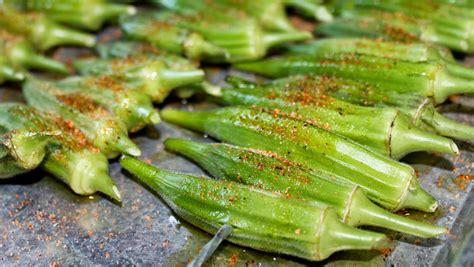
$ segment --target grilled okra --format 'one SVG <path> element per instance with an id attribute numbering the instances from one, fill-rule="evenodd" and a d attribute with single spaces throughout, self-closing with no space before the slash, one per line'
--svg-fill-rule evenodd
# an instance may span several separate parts
<path id="1" fill-rule="evenodd" d="M 16 36 L 0 28 L 0 54 L 2 54 L 13 67 L 20 69 L 31 68 L 65 74 L 69 72 L 65 65 L 57 61 L 53 60 L 41 55 L 36 52 L 31 44 L 21 36 Z"/>
<path id="2" fill-rule="evenodd" d="M 23 36 L 33 44 L 36 49 L 45 50 L 60 45 L 74 45 L 92 47 L 95 43 L 95 37 L 92 35 L 80 32 L 60 25 L 52 21 L 45 15 L 37 13 L 26 13 L 17 11 L 4 5 L 0 7 L 0 27 L 14 34 Z"/>
<path id="3" fill-rule="evenodd" d="M 288 200 L 277 195 L 230 182 L 221 181 L 166 171 L 152 166 L 133 158 L 126 157 L 121 160 L 122 167 L 131 173 L 157 193 L 171 208 L 174 212 L 184 219 L 207 232 L 214 234 L 222 225 L 226 224 L 234 228 L 228 239 L 230 242 L 264 251 L 282 253 L 316 261 L 327 258 L 336 251 L 352 249 L 377 249 L 382 248 L 388 243 L 384 235 L 354 228 L 340 222 L 336 214 L 332 208 L 312 203 Z"/>
<path id="4" fill-rule="evenodd" d="M 56 114 L 79 128 L 95 146 L 99 148 L 101 152 L 109 158 L 115 157 L 120 153 L 124 153 L 132 155 L 140 155 L 140 149 L 129 139 L 126 127 L 120 120 L 99 103 L 95 101 L 85 94 L 77 93 L 68 93 L 55 86 L 54 83 L 31 78 L 23 85 L 23 93 L 28 104 L 43 112 L 48 113 Z"/>
<path id="5" fill-rule="evenodd" d="M 278 194 L 287 198 L 308 201 L 317 201 L 332 206 L 343 222 L 352 226 L 369 225 L 387 228 L 423 237 L 432 237 L 445 233 L 447 229 L 408 219 L 391 213 L 370 202 L 359 187 L 339 182 L 333 179 L 330 175 L 315 171 L 290 161 L 273 152 L 238 147 L 225 144 L 209 144 L 180 139 L 166 139 L 165 144 L 166 149 L 184 155 L 197 163 L 216 178 L 229 180 L 253 186 L 260 189 Z"/>
<path id="6" fill-rule="evenodd" d="M 9 125 L 1 124 L 0 127 L 0 179 L 5 178 L 9 178 L 27 172 L 36 168 L 41 164 L 46 154 L 46 147 L 49 143 L 52 135 L 60 134 L 59 132 L 55 133 L 38 131 L 34 129 L 21 128 L 7 129 Z"/>
<path id="7" fill-rule="evenodd" d="M 68 122 L 57 116 L 42 113 L 35 109 L 27 106 L 15 103 L 4 103 L 0 105 L 0 125 L 5 128 L 12 129 L 22 129 L 26 128 L 45 133 L 55 133 L 59 131 L 59 135 L 51 136 L 46 155 L 40 167 L 50 173 L 66 184 L 76 193 L 82 195 L 88 195 L 93 194 L 99 191 L 118 201 L 122 201 L 118 189 L 108 174 L 108 162 L 106 157 L 100 153 L 98 149 L 91 145 L 83 133 Z"/>
<path id="8" fill-rule="evenodd" d="M 263 111 L 303 121 L 310 124 L 344 136 L 364 145 L 378 153 L 398 159 L 409 153 L 419 151 L 428 151 L 445 153 L 457 155 L 459 151 L 455 143 L 450 139 L 433 134 L 417 127 L 411 122 L 410 118 L 396 109 L 387 107 L 381 108 L 359 106 L 342 101 L 327 95 L 324 85 L 314 86 L 314 83 L 303 81 L 299 83 L 289 83 L 283 87 L 270 85 L 251 88 L 238 88 L 222 90 L 221 96 L 218 100 L 224 104 L 248 106 L 262 109 Z"/>
<path id="9" fill-rule="evenodd" d="M 124 123 L 128 131 L 135 132 L 150 124 L 156 124 L 160 122 L 160 118 L 158 113 L 154 108 L 150 97 L 142 92 L 126 85 L 120 80 L 105 75 L 103 76 L 85 76 L 71 77 L 59 81 L 54 84 L 66 95 L 74 96 L 75 95 L 81 95 L 84 97 L 88 97 L 97 103 L 111 111 L 118 119 Z"/>
<path id="10" fill-rule="evenodd" d="M 151 97 L 154 102 L 162 102 L 169 94 L 171 90 L 178 87 L 202 82 L 204 78 L 204 71 L 195 68 L 183 70 L 181 64 L 175 68 L 166 59 L 158 58 L 148 58 L 147 56 L 140 57 L 132 57 L 112 59 L 90 59 L 76 60 L 73 65 L 81 75 L 107 75 L 117 79 L 122 79 L 127 86 L 136 88 Z"/>
<path id="11" fill-rule="evenodd" d="M 474 77 L 459 77 L 450 73 L 446 65 L 438 62 L 411 62 L 379 57 L 365 55 L 347 54 L 332 54 L 334 55 L 302 56 L 283 56 L 271 59 L 252 62 L 241 63 L 234 65 L 239 69 L 253 72 L 272 77 L 281 77 L 300 74 L 331 75 L 331 76 L 357 80 L 365 83 L 370 86 L 376 86 L 384 90 L 396 92 L 405 95 L 412 95 L 415 97 L 432 97 L 436 103 L 443 103 L 451 94 L 466 93 L 474 92 Z"/>
<path id="12" fill-rule="evenodd" d="M 371 199 L 385 207 L 394 210 L 405 208 L 413 208 L 432 213 L 437 207 L 437 201 L 420 187 L 413 169 L 409 166 L 390 159 L 387 157 L 371 151 L 361 145 L 343 137 L 303 122 L 250 109 L 242 108 L 222 108 L 211 111 L 188 112 L 171 109 L 165 109 L 160 113 L 163 120 L 194 130 L 205 133 L 220 140 L 237 145 L 276 152 L 288 159 L 315 169 L 333 174 L 335 178 L 359 185 L 368 195 Z"/>
<path id="13" fill-rule="evenodd" d="M 99 30 L 104 23 L 122 15 L 134 15 L 136 12 L 136 8 L 132 6 L 114 3 L 109 3 L 105 0 L 52 0 L 48 1 L 40 0 L 13 0 L 16 2 L 16 6 L 21 8 L 24 10 L 42 12 L 50 19 L 54 21 L 89 30 Z M 7 0 L 8 4 L 11 0 Z"/>

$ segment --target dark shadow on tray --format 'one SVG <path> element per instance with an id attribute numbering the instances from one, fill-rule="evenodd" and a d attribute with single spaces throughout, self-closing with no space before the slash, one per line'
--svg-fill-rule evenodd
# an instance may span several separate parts
<path id="1" fill-rule="evenodd" d="M 46 175 L 45 172 L 39 169 L 36 169 L 29 172 L 10 178 L 4 179 L 0 179 L 0 185 L 30 185 L 38 182 Z"/>
<path id="2" fill-rule="evenodd" d="M 461 151 L 463 151 L 474 152 L 474 143 L 466 141 L 458 140 L 455 141 Z"/>
<path id="3" fill-rule="evenodd" d="M 469 114 L 474 114 L 474 105 L 473 105 L 466 103 L 447 103 L 449 104 L 445 104 L 440 107 L 439 108 L 439 112 L 445 113 L 446 112 L 450 113 L 450 112 L 454 113 Z"/>
<path id="4" fill-rule="evenodd" d="M 441 155 L 432 153 L 424 152 L 415 152 L 417 153 L 412 153 L 406 156 L 402 159 L 400 160 L 402 161 L 409 164 L 424 165 L 435 167 L 447 170 L 452 171 L 454 167 L 453 163 L 449 160 L 445 158 Z"/>

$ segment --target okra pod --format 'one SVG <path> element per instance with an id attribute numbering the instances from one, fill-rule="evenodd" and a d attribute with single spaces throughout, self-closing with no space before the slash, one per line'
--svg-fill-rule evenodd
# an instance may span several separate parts
<path id="1" fill-rule="evenodd" d="M 176 13 L 186 15 L 201 13 L 214 17 L 218 17 L 222 19 L 238 21 L 243 18 L 255 18 L 264 29 L 271 31 L 296 31 L 289 21 L 284 9 L 285 8 L 283 0 L 260 1 L 230 0 L 216 0 L 211 2 L 178 0 L 177 1 L 155 0 L 164 7 Z"/>
<path id="2" fill-rule="evenodd" d="M 377 249 L 387 245 L 385 235 L 357 229 L 344 224 L 338 220 L 337 216 L 332 208 L 314 203 L 307 203 L 285 199 L 273 194 L 249 187 L 229 182 L 221 181 L 166 171 L 152 166 L 133 158 L 126 157 L 121 160 L 121 165 L 160 196 L 170 207 L 174 212 L 187 221 L 209 233 L 214 234 L 222 225 L 226 224 L 234 228 L 227 240 L 233 243 L 265 251 L 287 254 L 314 261 L 325 259 L 336 251 L 352 249 Z"/>
<path id="3" fill-rule="evenodd" d="M 89 143 L 82 132 L 66 121 L 59 117 L 42 113 L 35 109 L 24 105 L 13 103 L 4 103 L 0 105 L 0 126 L 12 129 L 19 129 L 26 128 L 38 131 L 55 133 L 53 132 L 61 131 L 60 135 L 51 136 L 51 140 L 47 147 L 47 153 L 40 167 L 50 173 L 66 184 L 76 193 L 82 195 L 88 195 L 93 194 L 99 191 L 118 201 L 121 201 L 120 194 L 116 185 L 108 174 L 108 159 Z"/>
<path id="4" fill-rule="evenodd" d="M 264 111 L 302 121 L 349 138 L 377 152 L 395 159 L 399 159 L 409 153 L 419 151 L 426 151 L 446 153 L 456 155 L 460 153 L 454 142 L 447 138 L 439 136 L 423 130 L 411 123 L 410 118 L 396 109 L 387 107 L 381 108 L 360 106 L 341 101 L 326 94 L 325 90 L 318 90 L 318 87 L 307 86 L 303 83 L 294 83 L 284 87 L 268 85 L 250 89 L 240 88 L 222 90 L 221 97 L 217 100 L 225 104 L 248 106 L 258 108 Z"/>
<path id="5" fill-rule="evenodd" d="M 375 86 L 402 94 L 433 98 L 436 103 L 443 103 L 451 94 L 466 93 L 470 93 L 474 92 L 474 77 L 459 77 L 450 73 L 445 65 L 437 62 L 411 62 L 373 56 L 350 54 L 333 54 L 335 55 L 309 56 L 283 56 L 276 58 L 261 61 L 241 63 L 234 65 L 239 69 L 256 73 L 272 77 L 281 77 L 300 74 L 331 75 L 331 76 L 357 80 L 365 83 L 369 86 Z"/>
<path id="6" fill-rule="evenodd" d="M 316 20 L 324 22 L 333 21 L 333 16 L 324 5 L 323 1 L 317 0 L 283 0 L 287 6 L 293 7 L 299 11 L 305 16 L 316 19 Z"/>
<path id="7" fill-rule="evenodd" d="M 229 180 L 253 186 L 266 191 L 273 192 L 290 199 L 294 198 L 307 201 L 316 201 L 333 207 L 343 222 L 352 226 L 367 225 L 382 227 L 423 237 L 433 237 L 445 233 L 447 229 L 419 222 L 393 214 L 372 203 L 365 195 L 359 187 L 335 181 L 330 175 L 310 169 L 290 161 L 275 153 L 248 148 L 243 148 L 225 144 L 209 144 L 196 142 L 188 140 L 171 138 L 164 141 L 166 149 L 183 155 L 196 162 L 215 178 Z"/>
<path id="8" fill-rule="evenodd" d="M 19 12 L 5 6 L 0 6 L 0 26 L 11 33 L 21 35 L 28 39 L 34 46 L 40 50 L 45 50 L 60 45 L 74 45 L 92 47 L 95 43 L 95 37 L 92 35 L 80 32 L 60 25 L 52 21 L 44 15 L 37 13 L 29 13 Z"/>
<path id="9" fill-rule="evenodd" d="M 25 74 L 21 71 L 16 68 L 12 67 L 5 56 L 4 55 L 0 55 L 0 84 L 1 84 L 7 81 L 21 81 L 25 79 Z"/>
<path id="10" fill-rule="evenodd" d="M 197 68 L 184 70 L 176 69 L 167 64 L 166 60 L 143 57 L 132 57 L 121 59 L 87 59 L 74 61 L 74 66 L 81 75 L 108 75 L 116 79 L 121 79 L 129 86 L 134 87 L 148 95 L 155 102 L 161 103 L 169 94 L 171 90 L 178 87 L 200 82 L 204 81 L 204 72 Z"/>
<path id="11" fill-rule="evenodd" d="M 150 97 L 142 92 L 125 85 L 119 80 L 106 75 L 104 76 L 89 76 L 69 77 L 54 84 L 66 95 L 74 96 L 75 95 L 82 95 L 90 98 L 113 113 L 119 119 L 124 123 L 129 132 L 135 132 L 150 124 L 158 124 L 160 121 L 159 113 L 154 108 Z"/>
<path id="12" fill-rule="evenodd" d="M 4 178 L 8 178 L 25 173 L 38 167 L 44 159 L 46 152 L 46 147 L 50 141 L 51 135 L 58 134 L 60 133 L 55 133 L 45 132 L 23 128 L 24 129 L 12 129 L 0 135 L 0 179 Z M 7 125 L 0 125 L 1 128 Z"/>
<path id="13" fill-rule="evenodd" d="M 437 112 L 431 100 L 421 96 L 412 96 L 391 91 L 375 86 L 369 86 L 365 83 L 346 79 L 322 76 L 295 76 L 290 78 L 278 79 L 271 82 L 271 86 L 285 90 L 285 88 L 305 88 L 309 89 L 314 88 L 314 92 L 321 92 L 344 101 L 363 106 L 388 107 L 395 107 L 411 118 L 412 123 L 421 128 L 440 135 L 467 140 L 474 139 L 474 128 L 472 127 L 448 118 Z M 248 82 L 236 81 L 238 87 L 249 88 L 255 87 L 255 84 L 248 84 Z"/>
<path id="14" fill-rule="evenodd" d="M 115 157 L 120 153 L 124 153 L 132 155 L 140 155 L 140 149 L 129 139 L 126 127 L 119 119 L 108 111 L 107 108 L 96 102 L 86 95 L 80 94 L 67 94 L 53 84 L 46 81 L 30 78 L 23 84 L 23 93 L 28 104 L 43 112 L 48 113 L 56 114 L 69 121 L 72 125 L 76 125 L 97 148 L 105 155 L 109 158 Z"/>
<path id="15" fill-rule="evenodd" d="M 390 159 L 367 149 L 363 146 L 350 140 L 317 127 L 302 122 L 279 116 L 244 108 L 221 108 L 212 111 L 194 112 L 188 112 L 170 109 L 166 109 L 161 112 L 161 116 L 165 121 L 207 134 L 220 140 L 236 145 L 272 151 L 281 155 L 288 159 L 312 168 L 333 174 L 338 179 L 358 185 L 366 192 L 371 199 L 383 206 L 392 210 L 398 210 L 404 208 L 412 208 L 432 213 L 437 207 L 437 201 L 420 187 L 413 169 L 409 166 Z"/>
<path id="16" fill-rule="evenodd" d="M 42 12 L 48 16 L 48 18 L 54 21 L 89 30 L 99 30 L 105 22 L 109 21 L 122 15 L 133 15 L 137 12 L 135 6 L 113 3 L 109 3 L 104 0 L 54 0 L 50 1 L 38 0 L 21 0 L 23 10 Z"/>
<path id="17" fill-rule="evenodd" d="M 171 14 L 166 14 L 162 13 L 158 14 L 143 14 L 139 16 L 130 16 L 122 17 L 119 22 L 122 30 L 127 38 L 148 42 L 158 48 L 174 53 L 182 55 L 194 60 L 209 59 L 217 59 L 226 57 L 226 51 L 223 49 L 209 42 L 201 35 L 188 29 L 183 28 L 176 25 L 169 21 Z"/>
<path id="18" fill-rule="evenodd" d="M 8 61 L 11 65 L 17 68 L 34 68 L 36 69 L 50 71 L 63 74 L 67 74 L 69 71 L 65 65 L 57 61 L 48 58 L 37 53 L 29 42 L 20 36 L 15 36 L 4 30 L 0 29 L 0 52 Z"/>
<path id="19" fill-rule="evenodd" d="M 473 77 L 474 73 L 474 69 L 457 63 L 449 49 L 437 45 L 421 43 L 405 43 L 363 38 L 325 38 L 308 43 L 288 46 L 286 50 L 288 54 L 295 55 L 324 56 L 330 56 L 340 54 L 348 54 L 352 53 L 393 59 L 414 62 L 436 61 L 446 65 L 447 71 L 455 76 L 462 77 L 468 79 Z"/>
<path id="20" fill-rule="evenodd" d="M 469 27 L 470 22 L 463 22 L 462 25 L 452 27 L 448 26 L 440 26 L 436 23 L 432 21 L 418 18 L 396 12 L 388 12 L 380 10 L 375 10 L 363 11 L 357 10 L 345 15 L 330 22 L 324 23 L 316 28 L 317 33 L 329 36 L 338 37 L 364 37 L 381 38 L 405 42 L 421 41 L 443 45 L 455 50 L 465 52 L 470 52 L 474 50 L 473 41 L 473 36 L 469 36 Z"/>

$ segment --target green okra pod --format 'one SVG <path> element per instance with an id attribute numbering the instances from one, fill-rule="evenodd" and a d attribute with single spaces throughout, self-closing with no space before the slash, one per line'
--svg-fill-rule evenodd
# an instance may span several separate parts
<path id="1" fill-rule="evenodd" d="M 56 114 L 79 128 L 96 147 L 105 155 L 109 158 L 115 157 L 120 153 L 124 153 L 132 155 L 140 155 L 140 149 L 129 139 L 126 127 L 121 121 L 103 106 L 84 94 L 66 94 L 52 83 L 31 78 L 23 84 L 23 93 L 28 104 L 43 112 L 48 113 Z"/>
<path id="2" fill-rule="evenodd" d="M 276 152 L 288 159 L 315 169 L 333 174 L 336 178 L 358 185 L 366 192 L 371 199 L 385 207 L 394 210 L 405 208 L 413 208 L 432 213 L 437 207 L 437 201 L 420 187 L 414 171 L 411 167 L 369 150 L 363 146 L 341 136 L 303 122 L 250 109 L 242 108 L 222 108 L 211 111 L 195 112 L 188 112 L 170 109 L 166 109 L 161 112 L 161 116 L 164 120 L 187 128 L 205 133 L 220 140 L 237 145 Z"/>
<path id="3" fill-rule="evenodd" d="M 358 249 L 377 249 L 387 245 L 385 236 L 380 234 L 357 229 L 344 224 L 339 221 L 335 212 L 327 206 L 288 200 L 267 192 L 234 183 L 210 179 L 166 171 L 152 166 L 133 158 L 125 157 L 121 161 L 121 166 L 131 173 L 157 193 L 171 208 L 174 212 L 187 221 L 207 232 L 214 234 L 222 225 L 226 224 L 234 228 L 228 239 L 231 242 L 241 245 L 265 251 L 287 254 L 315 261 L 325 259 L 338 250 Z"/>
<path id="4" fill-rule="evenodd" d="M 19 12 L 11 8 L 4 6 L 0 6 L 0 26 L 11 33 L 21 35 L 28 39 L 38 50 L 45 50 L 60 45 L 74 45 L 92 47 L 95 43 L 95 37 L 92 35 L 80 32 L 60 25 L 52 21 L 42 14 L 36 13 L 27 13 Z"/>
<path id="5" fill-rule="evenodd" d="M 161 5 L 170 10 L 177 13 L 186 15 L 198 13 L 203 13 L 213 17 L 218 17 L 222 19 L 238 21 L 243 18 L 255 18 L 262 27 L 270 31 L 296 31 L 289 21 L 284 9 L 284 0 L 258 1 L 251 1 L 217 0 L 212 2 L 179 0 L 175 1 L 157 0 Z"/>
<path id="6" fill-rule="evenodd" d="M 263 111 L 296 119 L 341 135 L 360 143 L 377 152 L 395 159 L 399 159 L 409 153 L 419 151 L 426 151 L 446 153 L 455 155 L 459 154 L 459 150 L 454 142 L 450 139 L 433 134 L 417 127 L 411 122 L 410 118 L 396 109 L 388 107 L 367 107 L 351 104 L 337 99 L 328 95 L 323 84 L 316 88 L 312 82 L 289 83 L 282 87 L 269 85 L 256 87 L 251 89 L 239 88 L 222 90 L 218 100 L 224 104 L 248 106 L 262 109 Z"/>
<path id="7" fill-rule="evenodd" d="M 345 12 L 343 16 L 318 26 L 316 32 L 324 35 L 336 37 L 362 37 L 381 38 L 405 42 L 420 41 L 439 44 L 458 51 L 469 52 L 473 50 L 473 36 L 469 33 L 470 21 L 463 21 L 456 25 L 439 25 L 440 23 L 421 18 L 417 18 L 409 15 L 398 12 L 389 12 L 382 10 L 370 10 L 352 10 L 349 12 Z M 441 24 L 451 23 L 449 20 L 444 20 Z"/>
<path id="8" fill-rule="evenodd" d="M 82 132 L 66 121 L 59 117 L 48 114 L 42 113 L 35 109 L 21 104 L 13 103 L 4 103 L 0 105 L 0 124 L 3 128 L 14 129 L 23 129 L 27 128 L 35 131 L 47 133 L 55 133 L 59 131 L 62 134 L 56 135 L 52 135 L 46 149 L 47 152 L 43 161 L 40 166 L 46 171 L 52 174 L 57 178 L 65 183 L 76 193 L 82 195 L 88 195 L 93 194 L 99 191 L 118 201 L 121 201 L 121 197 L 117 187 L 111 178 L 108 174 L 108 163 L 107 158 L 88 142 L 86 138 Z"/>
<path id="9" fill-rule="evenodd" d="M 432 237 L 446 233 L 446 228 L 430 225 L 405 218 L 391 213 L 370 202 L 359 187 L 343 183 L 340 183 L 327 174 L 315 171 L 290 161 L 275 153 L 248 148 L 243 148 L 225 144 L 214 144 L 201 143 L 188 140 L 171 138 L 164 141 L 166 149 L 183 155 L 195 161 L 208 172 L 218 179 L 225 179 L 257 187 L 266 191 L 277 193 L 287 198 L 309 201 L 317 201 L 332 206 L 343 222 L 352 226 L 369 225 L 387 228 L 423 237 Z"/>
<path id="10" fill-rule="evenodd" d="M 411 118 L 412 123 L 421 128 L 440 135 L 462 139 L 474 139 L 474 128 L 446 117 L 436 111 L 431 99 L 419 96 L 403 94 L 388 90 L 362 82 L 346 79 L 323 76 L 295 76 L 287 78 L 278 79 L 271 82 L 271 86 L 283 90 L 287 90 L 287 88 L 304 88 L 309 89 L 313 88 L 315 92 L 321 92 L 344 101 L 363 106 L 388 107 L 395 107 Z M 249 82 L 234 81 L 235 86 L 246 88 L 253 88 L 256 84 L 249 84 Z"/>
<path id="11" fill-rule="evenodd" d="M 126 37 L 135 40 L 148 42 L 158 48 L 174 53 L 182 55 L 194 60 L 209 59 L 217 59 L 226 57 L 226 51 L 223 49 L 207 41 L 204 37 L 197 33 L 176 25 L 169 20 L 170 14 L 159 13 L 161 14 L 143 14 L 139 16 L 128 16 L 120 18 L 120 26 Z"/>
<path id="12" fill-rule="evenodd" d="M 45 132 L 23 128 L 24 129 L 11 129 L 4 133 L 0 137 L 0 179 L 5 178 L 9 178 L 27 172 L 36 168 L 41 164 L 46 154 L 46 147 L 49 143 L 52 135 L 56 135 L 60 132 L 55 133 Z M 1 128 L 6 128 L 6 125 L 0 125 Z"/>
<path id="13" fill-rule="evenodd" d="M 25 79 L 25 74 L 24 72 L 13 67 L 8 61 L 8 60 L 4 55 L 0 55 L 0 84 L 1 84 L 7 81 L 21 81 Z"/>
<path id="14" fill-rule="evenodd" d="M 333 15 L 329 11 L 324 5 L 323 1 L 319 0 L 283 0 L 286 5 L 295 8 L 303 14 L 304 16 L 315 19 L 319 21 L 327 22 L 333 20 Z"/>
<path id="15" fill-rule="evenodd" d="M 126 5 L 114 3 L 109 3 L 104 0 L 54 0 L 50 1 L 38 0 L 20 0 L 21 6 L 24 10 L 35 11 L 41 12 L 47 15 L 50 20 L 89 30 L 99 30 L 106 21 L 109 21 L 122 15 L 132 15 L 136 14 L 136 8 L 130 5 Z"/>
<path id="16" fill-rule="evenodd" d="M 57 61 L 48 58 L 37 53 L 29 42 L 22 37 L 13 35 L 8 32 L 4 30 L 0 29 L 0 52 L 8 61 L 11 65 L 17 68 L 32 68 L 42 70 L 50 71 L 63 74 L 67 74 L 69 71 L 65 65 Z"/>
<path id="17" fill-rule="evenodd" d="M 308 56 L 283 56 L 276 58 L 253 62 L 241 63 L 234 65 L 239 69 L 253 72 L 272 77 L 283 77 L 291 75 L 305 74 L 326 75 L 348 79 L 354 79 L 365 83 L 370 86 L 375 86 L 402 94 L 412 95 L 416 97 L 432 97 L 436 103 L 443 103 L 451 94 L 466 93 L 474 92 L 474 77 L 459 77 L 450 73 L 444 64 L 433 62 L 410 62 L 372 56 L 351 54 L 334 54 L 336 55 Z"/>
<path id="18" fill-rule="evenodd" d="M 404 43 L 392 41 L 386 41 L 374 39 L 360 38 L 326 38 L 303 44 L 296 44 L 287 47 L 287 53 L 294 55 L 327 56 L 352 53 L 393 59 L 414 62 L 436 61 L 445 64 L 448 72 L 460 77 L 470 78 L 474 76 L 474 69 L 469 67 L 464 66 L 456 62 L 451 52 L 447 48 L 432 44 L 418 43 Z"/>
<path id="19" fill-rule="evenodd" d="M 150 124 L 158 124 L 160 121 L 159 113 L 154 108 L 150 97 L 141 91 L 134 89 L 126 85 L 120 80 L 119 80 L 106 75 L 102 76 L 89 76 L 69 77 L 54 84 L 66 95 L 82 95 L 91 99 L 114 113 L 114 115 L 124 123 L 128 131 L 135 132 Z"/>
<path id="20" fill-rule="evenodd" d="M 204 72 L 196 68 L 183 70 L 180 64 L 176 69 L 164 59 L 158 58 L 155 59 L 144 56 L 142 57 L 137 57 L 110 59 L 92 59 L 76 60 L 73 65 L 81 75 L 108 75 L 116 79 L 121 79 L 129 86 L 134 87 L 151 97 L 154 102 L 162 102 L 169 94 L 171 90 L 178 87 L 201 82 L 204 80 Z"/>

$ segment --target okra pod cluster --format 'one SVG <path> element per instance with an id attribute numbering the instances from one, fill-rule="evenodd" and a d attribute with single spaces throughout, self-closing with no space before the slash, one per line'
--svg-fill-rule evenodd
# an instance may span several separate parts
<path id="1" fill-rule="evenodd" d="M 14 0 L 16 6 L 24 10 L 42 12 L 47 15 L 48 18 L 54 21 L 89 30 L 99 30 L 105 22 L 123 15 L 134 15 L 136 12 L 136 8 L 132 6 L 114 3 L 110 3 L 104 0 L 54 0 L 50 1 L 38 0 Z"/>
<path id="2" fill-rule="evenodd" d="M 262 86 L 255 86 L 251 88 L 237 88 L 222 90 L 219 101 L 231 105 L 241 105 L 259 108 L 266 112 L 283 116 L 302 121 L 344 136 L 368 147 L 381 154 L 398 159 L 409 153 L 417 151 L 429 151 L 453 154 L 458 154 L 459 150 L 454 142 L 447 138 L 435 135 L 415 126 L 410 120 L 410 118 L 396 109 L 387 107 L 367 107 L 351 104 L 327 95 L 324 85 L 310 86 L 314 83 L 301 83 L 288 83 L 283 87 L 270 85 Z"/>
<path id="3" fill-rule="evenodd" d="M 22 129 L 26 129 L 40 133 L 51 133 L 45 148 L 43 139 L 27 139 L 21 143 L 22 147 L 18 149 L 23 153 L 32 153 L 26 156 L 37 163 L 41 160 L 43 153 L 42 147 L 46 150 L 44 158 L 41 163 L 41 168 L 50 173 L 66 184 L 76 193 L 82 195 L 89 195 L 97 192 L 101 192 L 118 201 L 122 201 L 118 189 L 108 174 L 108 162 L 106 157 L 88 141 L 84 134 L 69 121 L 55 115 L 42 113 L 34 108 L 15 103 L 4 103 L 0 105 L 0 124 L 2 128 L 21 131 Z"/>
<path id="4" fill-rule="evenodd" d="M 232 19 L 216 11 L 213 17 L 206 12 L 200 12 L 182 15 L 164 12 L 148 14 L 121 19 L 121 27 L 128 36 L 135 39 L 149 42 L 160 48 L 185 55 L 190 58 L 201 59 L 211 61 L 224 61 L 233 62 L 260 59 L 265 56 L 271 47 L 291 41 L 302 41 L 311 38 L 311 34 L 304 32 L 266 32 L 254 18 L 243 18 L 239 20 Z"/>
<path id="5" fill-rule="evenodd" d="M 183 155 L 196 162 L 208 172 L 218 179 L 225 179 L 253 186 L 257 188 L 275 193 L 285 198 L 307 201 L 316 201 L 333 207 L 340 218 L 343 222 L 352 226 L 369 225 L 383 227 L 424 237 L 432 237 L 445 233 L 447 229 L 415 221 L 393 214 L 381 208 L 369 201 L 359 187 L 335 181 L 329 174 L 315 171 L 286 159 L 276 153 L 272 152 L 240 147 L 224 144 L 209 144 L 180 139 L 166 139 L 165 144 L 166 149 Z"/>
<path id="6" fill-rule="evenodd" d="M 396 92 L 405 95 L 411 95 L 415 97 L 430 97 L 437 103 L 443 103 L 451 94 L 468 93 L 474 92 L 474 77 L 466 77 L 450 72 L 446 64 L 435 62 L 415 62 L 403 61 L 381 57 L 355 54 L 320 54 L 312 56 L 298 56 L 290 55 L 259 61 L 241 63 L 234 65 L 239 69 L 253 72 L 271 77 L 282 77 L 291 75 L 306 74 L 325 75 L 357 80 L 363 82 L 368 86 L 375 86 L 384 90 Z"/>
<path id="7" fill-rule="evenodd" d="M 196 68 L 187 68 L 183 69 L 181 64 L 175 67 L 169 63 L 173 61 L 162 58 L 150 58 L 144 56 L 142 57 L 133 57 L 110 59 L 92 59 L 76 60 L 73 65 L 81 75 L 106 75 L 121 80 L 129 86 L 133 87 L 149 96 L 155 102 L 161 102 L 167 97 L 171 90 L 178 87 L 202 82 L 204 78 L 204 72 Z"/>
<path id="8" fill-rule="evenodd" d="M 269 252 L 283 253 L 311 260 L 321 260 L 326 258 L 336 251 L 352 249 L 381 249 L 388 243 L 384 235 L 354 228 L 340 222 L 334 210 L 330 207 L 313 203 L 309 204 L 282 198 L 277 195 L 231 182 L 217 181 L 205 178 L 166 171 L 149 165 L 136 159 L 126 157 L 121 160 L 122 167 L 128 171 L 162 197 L 165 202 L 172 208 L 174 212 L 192 224 L 210 233 L 214 233 L 225 224 L 230 225 L 234 229 L 228 238 L 230 242 Z"/>
<path id="9" fill-rule="evenodd" d="M 139 148 L 129 139 L 126 126 L 111 112 L 104 106 L 85 94 L 74 92 L 69 92 L 60 88 L 49 82 L 30 78 L 23 86 L 23 93 L 28 104 L 43 112 L 48 113 L 56 114 L 67 120 L 81 130 L 90 141 L 105 155 L 109 158 L 116 157 L 119 153 L 123 153 L 137 156 L 141 153 Z"/>
<path id="10" fill-rule="evenodd" d="M 23 36 L 37 48 L 40 50 L 45 50 L 60 45 L 74 45 L 92 47 L 95 43 L 95 37 L 92 35 L 80 32 L 58 24 L 52 21 L 46 16 L 44 14 L 20 12 L 4 5 L 0 7 L 0 27 L 14 34 Z"/>
<path id="11" fill-rule="evenodd" d="M 188 112 L 171 109 L 166 109 L 161 112 L 161 116 L 164 120 L 190 129 L 205 133 L 220 140 L 237 145 L 276 152 L 288 159 L 315 169 L 330 173 L 337 179 L 359 185 L 368 195 L 372 200 L 387 208 L 394 210 L 405 208 L 412 208 L 433 213 L 437 206 L 436 200 L 420 187 L 413 169 L 409 166 L 390 159 L 384 156 L 369 150 L 365 147 L 355 142 L 309 124 L 282 116 L 278 116 L 250 109 L 237 108 L 223 108 L 210 111 L 194 112 Z"/>

